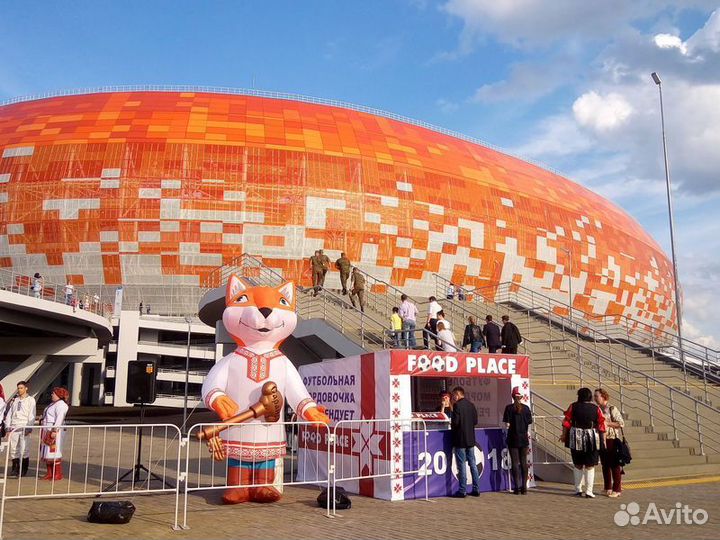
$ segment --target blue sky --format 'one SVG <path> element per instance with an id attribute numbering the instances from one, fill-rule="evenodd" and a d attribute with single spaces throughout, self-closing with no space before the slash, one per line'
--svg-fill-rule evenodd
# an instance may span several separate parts
<path id="1" fill-rule="evenodd" d="M 687 334 L 720 345 L 720 293 L 714 290 L 720 278 L 720 222 L 716 210 L 720 197 L 720 23 L 720 0 L 606 0 L 598 3 L 573 0 L 429 0 L 261 2 L 218 1 L 34 2 L 0 0 L 0 99 L 55 90 L 117 84 L 187 84 L 246 87 L 290 92 L 343 100 L 384 109 L 466 133 L 558 169 L 623 206 L 669 251 L 656 90 L 648 74 L 658 70 L 664 78 L 670 157 L 676 196 L 680 275 L 686 298 Z"/>

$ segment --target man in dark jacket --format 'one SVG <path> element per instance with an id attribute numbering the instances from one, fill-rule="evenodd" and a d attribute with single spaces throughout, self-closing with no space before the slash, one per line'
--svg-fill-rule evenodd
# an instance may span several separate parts
<path id="1" fill-rule="evenodd" d="M 486 323 L 483 328 L 483 333 L 489 352 L 494 353 L 501 349 L 502 344 L 501 337 L 501 330 L 498 324 L 493 321 L 491 315 L 486 315 Z"/>
<path id="2" fill-rule="evenodd" d="M 469 345 L 471 353 L 479 352 L 484 344 L 482 329 L 479 325 L 476 324 L 476 319 L 473 315 L 468 318 L 468 323 L 465 328 L 462 345 L 463 349 Z"/>
<path id="3" fill-rule="evenodd" d="M 464 389 L 458 386 L 451 390 L 454 402 L 451 429 L 452 443 L 458 471 L 459 491 L 452 496 L 463 499 L 466 495 L 467 482 L 466 469 L 466 461 L 469 465 L 472 479 L 473 490 L 471 496 L 479 496 L 479 476 L 475 454 L 475 427 L 478 422 L 478 417 L 476 407 L 466 399 Z"/>
<path id="4" fill-rule="evenodd" d="M 501 332 L 502 348 L 502 352 L 508 354 L 517 354 L 518 347 L 523 341 L 519 330 L 516 325 L 509 320 L 509 316 L 504 315 L 502 316 L 503 326 Z"/>

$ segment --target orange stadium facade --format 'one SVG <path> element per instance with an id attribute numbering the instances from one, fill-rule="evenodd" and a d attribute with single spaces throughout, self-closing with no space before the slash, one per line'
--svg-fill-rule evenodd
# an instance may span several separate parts
<path id="1" fill-rule="evenodd" d="M 287 277 L 309 281 L 307 257 L 321 247 L 334 259 L 342 250 L 366 272 L 417 295 L 433 289 L 435 273 L 471 289 L 512 282 L 562 301 L 572 288 L 574 308 L 588 313 L 629 318 L 665 331 L 676 328 L 671 266 L 661 248 L 633 218 L 606 199 L 565 178 L 470 139 L 386 113 L 335 102 L 251 92 L 124 90 L 74 93 L 39 99 L 19 99 L 0 108 L 0 266 L 23 272 L 40 272 L 60 283 L 68 277 L 78 284 L 153 286 L 160 275 L 186 286 L 201 286 L 206 275 L 243 253 L 253 254 Z"/>

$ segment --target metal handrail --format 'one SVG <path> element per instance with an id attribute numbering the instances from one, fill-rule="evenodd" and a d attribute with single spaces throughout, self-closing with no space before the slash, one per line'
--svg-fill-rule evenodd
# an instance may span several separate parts
<path id="1" fill-rule="evenodd" d="M 65 293 L 66 284 L 60 285 L 50 282 L 42 278 L 42 284 L 37 298 L 73 307 L 81 312 L 85 311 L 109 318 L 113 313 L 104 313 L 105 299 L 100 294 L 95 301 L 96 292 L 81 287 L 73 286 L 73 293 L 70 298 L 70 304 Z M 0 287 L 5 290 L 26 296 L 37 296 L 34 287 L 34 276 L 22 273 L 9 269 L 0 269 Z M 83 301 L 83 308 L 78 307 L 81 300 Z M 85 304 L 87 298 L 89 306 Z"/>
<path id="2" fill-rule="evenodd" d="M 201 289 L 203 294 L 209 290 L 218 287 L 223 286 L 226 282 L 230 274 L 236 273 L 236 269 L 243 268 L 246 261 L 250 261 L 254 263 L 256 268 L 257 267 L 275 277 L 279 280 L 284 281 L 285 279 L 282 275 L 268 267 L 258 258 L 245 253 L 235 257 L 225 264 L 215 269 L 206 275 L 205 279 L 201 285 Z"/>
<path id="3" fill-rule="evenodd" d="M 588 313 L 573 307 L 572 311 L 591 321 L 611 318 L 625 321 L 628 334 L 636 334 L 640 332 L 634 329 L 630 331 L 629 324 L 642 327 L 650 328 L 652 330 L 646 332 L 651 335 L 660 335 L 664 334 L 670 337 L 672 342 L 677 336 L 667 331 L 655 328 L 641 321 L 637 321 L 629 317 L 622 315 L 615 316 L 599 315 Z M 708 353 L 712 352 L 714 356 L 720 355 L 720 352 L 704 345 L 683 338 L 683 342 L 685 346 L 682 350 L 686 353 L 695 356 L 696 358 L 705 357 Z M 539 297 L 544 300 L 548 301 L 548 306 L 554 303 L 556 307 L 560 306 L 564 309 L 570 309 L 569 305 L 555 300 L 548 296 L 517 284 L 510 284 L 506 282 L 499 287 L 512 287 L 525 292 L 531 296 L 531 298 Z M 686 346 L 688 345 L 700 349 L 701 352 L 699 356 Z M 553 315 L 565 319 L 565 317 L 553 311 Z M 509 294 L 515 291 L 506 291 L 505 294 Z M 593 328 L 594 332 L 603 333 Z"/>
<path id="4" fill-rule="evenodd" d="M 0 106 L 56 97 L 60 97 L 98 93 L 133 92 L 190 92 L 213 93 L 296 101 L 299 102 L 337 107 L 386 118 L 426 129 L 491 149 L 542 168 L 562 177 L 568 177 L 555 168 L 538 160 L 512 153 L 492 143 L 429 123 L 380 109 L 351 103 L 339 100 L 321 98 L 299 94 L 250 89 L 215 86 L 183 85 L 117 85 L 72 89 L 59 90 L 28 96 L 20 96 L 0 101 Z"/>
<path id="5" fill-rule="evenodd" d="M 372 290 L 373 284 L 377 284 L 394 293 L 396 297 L 407 296 L 409 300 L 414 301 L 413 297 L 396 287 L 383 280 L 377 278 L 358 267 L 358 271 L 365 277 L 367 284 L 371 286 L 365 289 L 366 295 L 377 299 L 378 296 L 384 296 L 385 300 L 385 313 L 390 314 L 390 306 L 387 301 L 389 294 L 382 295 Z M 415 328 L 415 333 L 421 332 L 423 336 L 428 336 L 428 340 L 432 339 L 439 344 L 449 345 L 458 351 L 462 351 L 462 346 L 444 340 L 430 330 L 423 328 Z M 400 306 L 391 306 L 395 308 Z M 377 311 L 376 307 L 372 307 Z M 404 330 L 400 332 L 406 332 Z"/>
<path id="6" fill-rule="evenodd" d="M 652 400 L 650 394 L 650 381 L 654 387 L 653 392 L 655 396 L 663 397 L 655 388 L 663 387 L 669 394 L 669 400 L 673 403 L 673 392 L 693 403 L 693 407 L 684 407 L 685 411 L 691 410 L 690 415 L 684 415 L 676 409 L 672 415 L 664 415 L 670 419 L 677 440 L 678 417 L 679 413 L 687 419 L 694 420 L 698 424 L 696 428 L 684 423 L 684 427 L 692 429 L 691 433 L 698 436 L 698 439 L 702 441 L 700 445 L 701 454 L 705 454 L 703 446 L 708 446 L 706 440 L 708 428 L 714 435 L 720 435 L 720 431 L 709 428 L 706 424 L 704 432 L 700 423 L 699 408 L 713 415 L 717 414 L 715 409 L 701 400 L 695 398 L 687 392 L 675 388 L 656 378 L 617 362 L 613 359 L 596 350 L 592 349 L 579 341 L 573 342 L 578 350 L 595 357 L 597 360 L 596 365 L 598 373 L 598 384 L 602 383 L 600 359 L 617 370 L 618 378 L 623 371 L 626 375 L 625 380 L 630 380 L 630 373 L 644 382 L 644 385 L 639 385 L 646 389 L 648 397 L 648 406 L 652 407 L 651 403 L 654 403 L 654 409 L 650 410 L 651 423 L 654 415 L 658 414 L 657 407 L 662 405 L 662 400 Z M 714 451 L 720 453 L 720 439 L 712 439 L 719 446 L 710 446 Z M 586 375 L 580 370 L 581 385 L 584 376 L 596 373 L 591 369 Z M 621 409 L 624 404 L 623 394 L 621 389 L 620 397 Z M 527 338 L 530 343 L 542 343 L 542 341 L 537 341 Z M 626 392 L 633 391 L 631 387 L 624 385 Z M 622 381 L 618 381 L 622 390 Z"/>
<path id="7" fill-rule="evenodd" d="M 630 373 L 644 382 L 645 393 L 647 397 L 647 404 L 652 425 L 656 416 L 660 416 L 663 412 L 658 410 L 663 401 L 663 396 L 656 389 L 650 390 L 650 382 L 655 387 L 663 387 L 669 394 L 669 398 L 672 403 L 674 394 L 690 400 L 692 406 L 683 408 L 684 411 L 693 411 L 683 417 L 695 420 L 697 426 L 693 427 L 683 423 L 683 427 L 690 429 L 690 434 L 697 437 L 700 442 L 700 451 L 704 454 L 704 447 L 708 446 L 703 432 L 699 410 L 703 410 L 711 414 L 716 414 L 715 409 L 704 402 L 695 398 L 687 391 L 679 390 L 656 378 L 617 362 L 611 357 L 589 347 L 583 344 L 576 328 L 575 340 L 572 340 L 572 333 L 568 339 L 577 350 L 578 372 L 581 383 L 586 375 L 583 371 L 581 353 L 588 354 L 596 358 L 595 366 L 600 374 L 602 369 L 600 360 L 605 362 L 619 374 L 622 370 L 626 375 L 626 379 L 630 380 Z M 665 419 L 669 419 L 672 426 L 675 438 L 677 438 L 679 411 L 673 409 L 670 414 L 664 413 Z M 465 305 L 453 304 L 454 308 L 459 309 L 467 314 L 475 315 Z M 535 316 L 532 309 L 528 310 L 515 310 L 516 312 L 524 314 L 529 318 Z M 534 340 L 526 336 L 524 339 L 530 343 L 545 343 L 545 340 Z M 710 446 L 715 452 L 720 452 L 720 442 L 713 439 L 719 446 Z M 709 429 L 713 433 L 719 433 L 706 425 L 705 432 Z M 598 384 L 603 379 L 598 375 Z M 621 384 L 621 403 L 623 398 Z"/>
<path id="8" fill-rule="evenodd" d="M 542 422 L 543 429 L 541 433 L 539 420 L 548 420 L 546 419 L 561 421 L 564 416 L 564 409 L 552 401 L 537 393 L 531 391 L 530 398 L 530 406 L 533 417 L 532 432 L 534 441 L 541 444 L 543 450 L 546 455 L 552 453 L 556 458 L 561 456 L 566 459 L 550 462 L 548 463 L 571 464 L 568 448 L 558 440 L 557 431 L 547 431 L 547 422 Z M 538 414 L 539 409 L 542 412 L 547 411 L 551 414 Z M 553 427 L 557 428 L 557 424 Z"/>
<path id="9" fill-rule="evenodd" d="M 384 303 L 384 309 L 383 313 L 389 317 L 392 307 L 399 307 L 400 296 L 406 293 L 386 282 L 375 277 L 358 267 L 353 267 L 358 269 L 358 271 L 366 280 L 366 285 L 365 293 L 368 305 L 377 312 L 380 312 L 380 306 Z M 384 295 L 374 290 L 375 287 L 385 288 L 388 292 Z M 394 295 L 397 300 L 397 304 L 389 302 L 390 298 L 390 292 Z"/>
<path id="10" fill-rule="evenodd" d="M 617 344 L 623 347 L 623 350 L 626 354 L 628 349 L 640 352 L 655 359 L 655 353 L 668 358 L 682 365 L 685 388 L 689 389 L 688 371 L 699 368 L 704 386 L 706 400 L 708 396 L 708 377 L 717 382 L 719 378 L 717 372 L 720 368 L 720 363 L 709 359 L 708 354 L 697 356 L 692 352 L 688 351 L 681 355 L 679 360 L 663 346 L 655 347 L 651 340 L 651 346 L 643 345 L 637 345 L 631 340 L 629 330 L 623 340 L 612 336 L 607 332 L 602 332 L 594 328 L 588 328 L 579 324 L 576 319 L 568 319 L 557 314 L 553 308 L 541 306 L 536 307 L 532 306 L 522 308 L 528 310 L 548 313 L 544 315 L 549 321 L 553 321 L 571 329 L 577 334 L 592 339 L 597 343 L 598 341 Z M 522 288 L 530 294 L 530 304 L 534 301 L 534 291 Z M 523 301 L 516 296 L 514 302 L 522 306 Z M 543 295 L 537 294 L 542 298 L 548 298 Z M 599 341 L 597 336 L 602 336 Z M 716 373 L 712 371 L 714 366 Z"/>
<path id="11" fill-rule="evenodd" d="M 367 341 L 381 346 L 385 349 L 391 347 L 391 342 L 387 339 L 388 335 L 387 324 L 379 320 L 371 314 L 366 313 L 349 303 L 341 296 L 325 288 L 319 290 L 315 296 L 313 288 L 296 285 L 296 289 L 302 296 L 298 295 L 299 301 L 295 304 L 299 315 L 313 311 L 312 301 L 320 301 L 322 306 L 317 310 L 321 312 L 324 320 L 335 325 L 339 323 L 341 332 L 348 326 L 344 321 L 349 311 L 354 315 L 350 315 L 359 327 L 361 346 Z M 243 254 L 233 259 L 229 263 L 212 271 L 207 277 L 204 284 L 205 290 L 218 286 L 232 273 L 242 273 L 242 267 L 251 262 L 251 267 L 260 269 L 261 274 L 268 275 L 281 282 L 287 280 L 282 275 L 266 266 L 260 259 L 248 254 Z M 450 345 L 460 351 L 460 346 L 445 341 L 429 330 L 416 329 L 416 332 L 425 332 L 432 339 L 440 343 Z M 374 335 L 383 335 L 382 339 L 377 339 Z M 328 312 L 335 316 L 330 317 Z M 364 274 L 374 279 L 369 274 Z"/>
<path id="12" fill-rule="evenodd" d="M 625 321 L 626 335 L 628 342 L 632 334 L 639 334 L 643 331 L 636 328 L 630 330 L 630 326 L 651 329 L 644 331 L 651 336 L 651 345 L 654 340 L 652 336 L 666 336 L 670 343 L 678 339 L 676 335 L 661 329 L 653 327 L 644 322 L 636 320 L 624 315 L 599 315 L 583 311 L 543 294 L 516 283 L 508 282 L 502 282 L 472 289 L 468 294 L 478 298 L 488 299 L 493 302 L 499 302 L 502 294 L 508 295 L 512 292 L 519 298 L 516 291 L 508 290 L 512 288 L 527 292 L 533 298 L 537 297 L 547 301 L 549 305 L 566 310 L 570 313 L 578 315 L 581 319 L 591 323 L 597 320 L 601 320 L 610 318 Z M 670 345 L 693 357 L 701 363 L 705 362 L 720 363 L 720 351 L 711 348 L 683 337 L 683 347 Z M 565 320 L 572 324 L 580 326 L 580 324 L 552 310 L 551 315 L 555 318 Z M 439 281 L 449 284 L 450 280 L 434 273 L 436 280 L 436 290 L 439 290 L 437 283 Z M 590 330 L 609 339 L 616 339 L 594 328 L 587 328 Z M 492 291 L 491 295 L 483 292 L 488 290 Z M 612 325 L 618 329 L 623 325 Z M 700 351 L 700 353 L 694 352 L 692 348 Z M 662 339 L 657 342 L 663 343 Z"/>

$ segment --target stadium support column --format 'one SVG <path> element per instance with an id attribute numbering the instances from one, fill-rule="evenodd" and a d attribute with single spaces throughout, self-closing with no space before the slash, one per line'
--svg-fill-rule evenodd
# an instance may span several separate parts
<path id="1" fill-rule="evenodd" d="M 83 371 L 83 362 L 74 362 L 72 365 L 72 376 L 71 401 L 70 405 L 75 407 L 81 405 L 81 394 L 83 383 L 82 377 Z"/>
<path id="2" fill-rule="evenodd" d="M 33 375 L 37 372 L 46 360 L 47 355 L 43 354 L 36 354 L 28 357 L 23 361 L 14 366 L 10 372 L 0 381 L 8 397 L 15 391 L 18 382 L 22 380 L 29 381 Z"/>
<path id="3" fill-rule="evenodd" d="M 117 356 L 115 384 L 114 406 L 128 406 L 126 399 L 127 382 L 128 372 L 128 363 L 137 359 L 138 352 L 137 348 L 139 336 L 139 327 L 140 319 L 139 312 L 135 310 L 121 311 L 119 326 Z"/>

